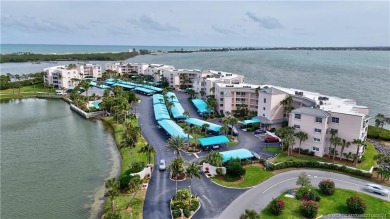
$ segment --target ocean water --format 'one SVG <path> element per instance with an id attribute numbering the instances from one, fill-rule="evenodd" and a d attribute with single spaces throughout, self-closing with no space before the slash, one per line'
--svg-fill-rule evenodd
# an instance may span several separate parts
<path id="1" fill-rule="evenodd" d="M 49 219 L 56 218 L 60 219 L 97 218 L 103 202 L 104 192 L 104 179 L 115 176 L 119 171 L 119 156 L 116 151 L 113 138 L 100 121 L 93 121 L 87 120 L 70 110 L 69 105 L 61 100 L 23 99 L 0 104 L 1 114 L 1 197 L 0 218 L 24 218 Z"/>

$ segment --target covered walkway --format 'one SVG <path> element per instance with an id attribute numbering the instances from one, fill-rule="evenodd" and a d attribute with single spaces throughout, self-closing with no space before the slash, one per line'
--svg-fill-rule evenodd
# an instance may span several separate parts
<path id="1" fill-rule="evenodd" d="M 238 158 L 242 160 L 245 159 L 249 159 L 254 157 L 254 156 L 249 150 L 245 149 L 236 149 L 238 150 L 233 150 L 221 152 L 220 153 L 223 157 L 223 161 L 226 162 L 232 159 Z"/>
<path id="2" fill-rule="evenodd" d="M 173 102 L 179 103 L 179 101 L 175 93 L 171 92 L 167 92 L 166 94 L 168 103 L 169 102 L 171 102 L 175 103 Z M 173 96 L 173 100 L 172 98 Z"/>
<path id="3" fill-rule="evenodd" d="M 222 144 L 229 142 L 231 141 L 224 135 L 219 135 L 221 136 L 216 136 L 212 137 L 202 138 L 198 139 L 199 142 L 202 147 L 206 147 L 206 146 Z"/>
<path id="4" fill-rule="evenodd" d="M 167 109 L 165 105 L 166 104 L 157 104 L 153 106 L 154 110 L 155 120 L 157 121 L 166 120 L 170 120 L 170 117 Z"/>
<path id="5" fill-rule="evenodd" d="M 147 95 L 152 95 L 156 93 L 155 91 L 151 90 L 141 87 L 137 87 L 133 89 L 138 93 L 144 94 Z"/>
<path id="6" fill-rule="evenodd" d="M 210 126 L 206 129 L 209 130 L 216 132 L 219 132 L 221 128 L 221 126 L 216 124 L 212 123 L 202 120 L 194 118 L 189 118 L 185 120 L 186 123 L 197 126 L 201 127 L 203 124 L 207 124 Z"/>
<path id="7" fill-rule="evenodd" d="M 171 108 L 171 113 L 174 119 L 185 119 L 187 118 L 184 114 L 185 111 L 179 102 L 173 102 L 173 104 Z"/>
<path id="8" fill-rule="evenodd" d="M 164 104 L 165 106 L 165 101 L 163 95 L 159 94 L 155 94 L 155 96 L 154 94 L 152 98 L 153 102 L 153 105 L 158 104 Z"/>
<path id="9" fill-rule="evenodd" d="M 169 120 L 160 120 L 162 121 L 158 121 L 158 123 L 170 136 L 175 137 L 179 136 L 180 137 L 184 139 L 188 139 L 188 135 L 185 133 L 184 133 L 183 129 L 174 122 L 175 121 Z M 189 138 L 192 139 L 194 138 L 190 135 Z"/>

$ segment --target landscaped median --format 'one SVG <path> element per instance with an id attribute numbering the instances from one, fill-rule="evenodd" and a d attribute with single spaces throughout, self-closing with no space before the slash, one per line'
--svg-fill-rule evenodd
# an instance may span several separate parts
<path id="1" fill-rule="evenodd" d="M 112 117 L 106 117 L 102 119 L 109 127 L 113 131 L 115 142 L 122 157 L 121 170 L 121 175 L 128 174 L 130 168 L 134 163 L 141 162 L 145 162 L 147 159 L 147 155 L 143 153 L 138 153 L 142 147 L 146 145 L 146 141 L 141 137 L 136 144 L 135 148 L 123 147 L 118 147 L 121 145 L 123 132 L 124 132 L 124 125 L 115 122 Z M 132 218 L 142 218 L 143 207 L 146 193 L 146 190 L 140 190 L 137 194 L 132 200 L 133 194 L 126 192 L 121 192 L 118 197 L 115 198 L 115 209 L 121 213 L 123 219 Z M 111 203 L 107 200 L 103 213 L 102 218 L 104 218 L 104 214 L 110 211 Z M 133 126 L 138 127 L 138 119 L 132 119 L 131 121 Z M 151 156 L 151 160 L 150 163 L 154 163 L 154 156 Z M 131 203 L 128 202 L 132 199 Z"/>
<path id="2" fill-rule="evenodd" d="M 371 217 L 374 218 L 387 218 L 390 214 L 390 202 L 362 193 L 354 191 L 342 189 L 336 189 L 335 193 L 331 196 L 328 196 L 321 194 L 319 189 L 315 189 L 316 192 L 318 192 L 321 199 L 319 205 L 317 217 L 336 213 L 343 214 L 350 214 L 347 207 L 346 202 L 347 198 L 355 195 L 359 196 L 365 201 L 367 208 L 364 214 L 381 215 L 385 217 Z M 285 207 L 281 215 L 276 216 L 271 213 L 270 205 L 265 209 L 261 212 L 261 218 L 277 218 L 284 219 L 303 218 L 300 212 L 299 208 L 301 204 L 300 200 L 290 197 L 285 197 L 286 193 L 284 193 L 275 199 L 277 200 L 283 200 Z"/>
<path id="3" fill-rule="evenodd" d="M 230 181 L 223 176 L 224 175 L 220 175 L 210 178 L 213 182 L 222 186 L 234 188 L 249 188 L 257 185 L 274 175 L 270 172 L 265 170 L 259 166 L 255 165 L 252 166 L 245 166 L 244 168 L 246 171 L 244 175 L 240 178 L 234 181 Z"/>

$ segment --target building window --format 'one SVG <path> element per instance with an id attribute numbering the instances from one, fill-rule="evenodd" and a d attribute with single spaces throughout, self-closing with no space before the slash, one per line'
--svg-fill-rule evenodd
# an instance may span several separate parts
<path id="1" fill-rule="evenodd" d="M 322 118 L 318 117 L 316 117 L 315 120 L 316 123 L 322 123 Z"/>
<path id="2" fill-rule="evenodd" d="M 264 108 L 263 106 L 263 110 L 266 110 L 265 106 Z"/>
<path id="3" fill-rule="evenodd" d="M 313 147 L 312 150 L 315 151 L 319 151 L 319 147 Z"/>
<path id="4" fill-rule="evenodd" d="M 264 98 L 264 103 L 266 103 L 266 98 Z"/>
<path id="5" fill-rule="evenodd" d="M 224 104 L 220 104 L 221 108 L 223 105 Z"/>
<path id="6" fill-rule="evenodd" d="M 295 114 L 295 119 L 301 119 L 301 114 Z"/>
<path id="7" fill-rule="evenodd" d="M 314 131 L 316 133 L 321 133 L 321 129 L 315 128 Z"/>
<path id="8" fill-rule="evenodd" d="M 316 142 L 320 142 L 320 138 L 313 138 L 313 141 Z"/>
<path id="9" fill-rule="evenodd" d="M 333 134 L 338 134 L 338 129 L 330 129 L 330 134 L 335 133 Z"/>
<path id="10" fill-rule="evenodd" d="M 265 114 L 262 115 L 265 116 Z"/>
<path id="11" fill-rule="evenodd" d="M 339 118 L 335 117 L 332 117 L 332 123 L 339 123 Z"/>
<path id="12" fill-rule="evenodd" d="M 295 130 L 296 129 L 300 129 L 300 125 L 293 124 L 295 125 L 293 126 Z"/>

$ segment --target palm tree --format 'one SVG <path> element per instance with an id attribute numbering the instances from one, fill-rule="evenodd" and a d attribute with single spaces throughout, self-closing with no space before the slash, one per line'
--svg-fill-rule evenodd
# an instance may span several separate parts
<path id="1" fill-rule="evenodd" d="M 337 146 L 341 145 L 342 139 L 340 137 L 336 136 L 334 136 L 334 137 L 330 139 L 330 140 L 334 146 L 333 149 L 333 160 L 334 162 L 335 158 L 337 151 Z"/>
<path id="2" fill-rule="evenodd" d="M 171 95 L 170 98 L 172 103 L 175 99 L 175 95 Z"/>
<path id="3" fill-rule="evenodd" d="M 82 80 L 79 85 L 85 90 L 86 94 L 86 95 L 89 101 L 88 90 L 90 85 L 88 81 L 86 80 Z"/>
<path id="4" fill-rule="evenodd" d="M 137 152 L 142 153 L 146 153 L 147 163 L 149 164 L 151 161 L 151 154 L 155 154 L 156 152 L 154 148 L 155 147 L 150 146 L 152 145 L 146 144 L 145 146 L 141 147 L 141 149 Z"/>
<path id="5" fill-rule="evenodd" d="M 183 172 L 183 165 L 184 161 L 182 157 L 176 157 L 178 158 L 174 159 L 169 167 L 170 170 L 172 174 L 172 180 L 175 175 L 176 189 L 176 194 L 177 192 L 177 183 L 178 179 L 177 176 L 181 173 Z"/>
<path id="6" fill-rule="evenodd" d="M 207 129 L 211 126 L 209 124 L 205 123 L 201 126 L 202 130 L 204 130 L 205 135 L 206 135 Z"/>
<path id="7" fill-rule="evenodd" d="M 383 127 L 388 121 L 388 118 L 383 114 L 380 113 L 376 115 L 375 118 L 375 125 L 376 127 L 380 127 L 380 132 L 379 130 L 378 137 L 381 134 Z"/>
<path id="8" fill-rule="evenodd" d="M 187 124 L 183 129 L 184 133 L 188 134 L 187 135 L 188 146 L 190 146 L 191 148 L 190 135 L 193 135 L 194 130 L 192 126 L 191 128 L 191 126 Z"/>
<path id="9" fill-rule="evenodd" d="M 105 196 L 110 198 L 111 202 L 111 211 L 113 212 L 115 211 L 115 207 L 114 200 L 119 194 L 119 190 L 120 186 L 119 185 L 119 181 L 115 178 L 111 178 L 105 182 L 105 187 L 107 190 L 105 194 Z"/>
<path id="10" fill-rule="evenodd" d="M 169 112 L 171 115 L 171 109 L 173 105 L 173 103 L 172 102 L 166 101 L 166 105 Z"/>
<path id="11" fill-rule="evenodd" d="M 185 116 L 188 118 L 190 117 L 190 113 L 188 111 L 184 111 L 183 114 Z"/>
<path id="12" fill-rule="evenodd" d="M 359 157 L 359 152 L 360 146 L 366 145 L 365 144 L 365 142 L 360 139 L 353 139 L 352 144 L 358 145 L 357 146 L 357 150 L 355 155 L 354 156 L 354 164 L 357 165 Z"/>
<path id="13" fill-rule="evenodd" d="M 291 105 L 291 104 L 293 100 L 291 95 L 289 95 L 286 97 L 281 101 L 280 100 L 280 104 L 284 106 L 283 112 L 285 116 L 288 112 L 289 113 L 294 109 Z"/>
<path id="14" fill-rule="evenodd" d="M 126 207 L 127 210 L 128 208 L 140 189 L 141 189 L 142 181 L 139 176 L 140 175 L 134 175 L 129 181 L 129 185 L 128 183 L 129 188 L 129 192 L 134 194 L 133 195 L 131 199 L 130 199 Z"/>
<path id="15" fill-rule="evenodd" d="M 202 127 L 196 126 L 194 127 L 193 128 L 193 133 L 195 140 L 195 147 L 199 146 L 198 145 L 198 136 L 201 132 L 202 131 L 201 128 Z"/>
<path id="16" fill-rule="evenodd" d="M 244 213 L 240 215 L 239 219 L 260 219 L 260 215 L 254 210 L 249 209 L 245 209 L 245 212 Z"/>
<path id="17" fill-rule="evenodd" d="M 286 146 L 287 148 L 288 156 L 290 156 L 290 150 L 291 152 L 290 146 L 293 145 L 294 141 L 295 142 L 294 138 L 292 134 L 288 134 L 286 135 L 282 138 L 282 142 L 283 146 Z"/>
<path id="18" fill-rule="evenodd" d="M 235 125 L 240 121 L 238 119 L 233 116 L 229 118 L 229 124 L 232 126 L 231 135 L 233 135 L 233 129 L 234 125 Z"/>
<path id="19" fill-rule="evenodd" d="M 227 133 L 229 130 L 228 126 L 222 126 L 220 130 L 223 134 L 224 132 L 224 135 L 227 135 Z"/>
<path id="20" fill-rule="evenodd" d="M 173 150 L 176 154 L 177 157 L 181 156 L 181 151 L 184 147 L 184 142 L 186 141 L 182 138 L 178 136 L 174 137 L 171 137 L 168 141 L 167 145 L 166 146 L 168 149 Z"/>
<path id="21" fill-rule="evenodd" d="M 348 160 L 353 157 L 352 153 L 350 152 L 348 153 L 343 153 L 343 154 L 346 160 L 347 159 Z"/>
<path id="22" fill-rule="evenodd" d="M 341 143 L 340 159 L 341 161 L 342 157 L 344 149 L 349 147 L 351 143 L 347 141 L 344 139 L 342 139 L 340 143 Z"/>
<path id="23" fill-rule="evenodd" d="M 299 140 L 299 155 L 301 151 L 301 143 L 307 140 L 308 138 L 308 134 L 302 131 L 300 131 L 294 134 Z"/>
<path id="24" fill-rule="evenodd" d="M 190 191 L 192 195 L 192 178 L 195 177 L 199 178 L 200 180 L 201 176 L 200 174 L 199 171 L 200 173 L 200 168 L 197 164 L 192 162 L 193 163 L 191 163 L 186 167 L 185 172 L 186 176 L 190 179 Z"/>
<path id="25" fill-rule="evenodd" d="M 207 162 L 212 165 L 214 166 L 221 167 L 223 164 L 223 157 L 220 153 L 215 151 L 211 151 L 206 157 L 206 162 Z"/>

